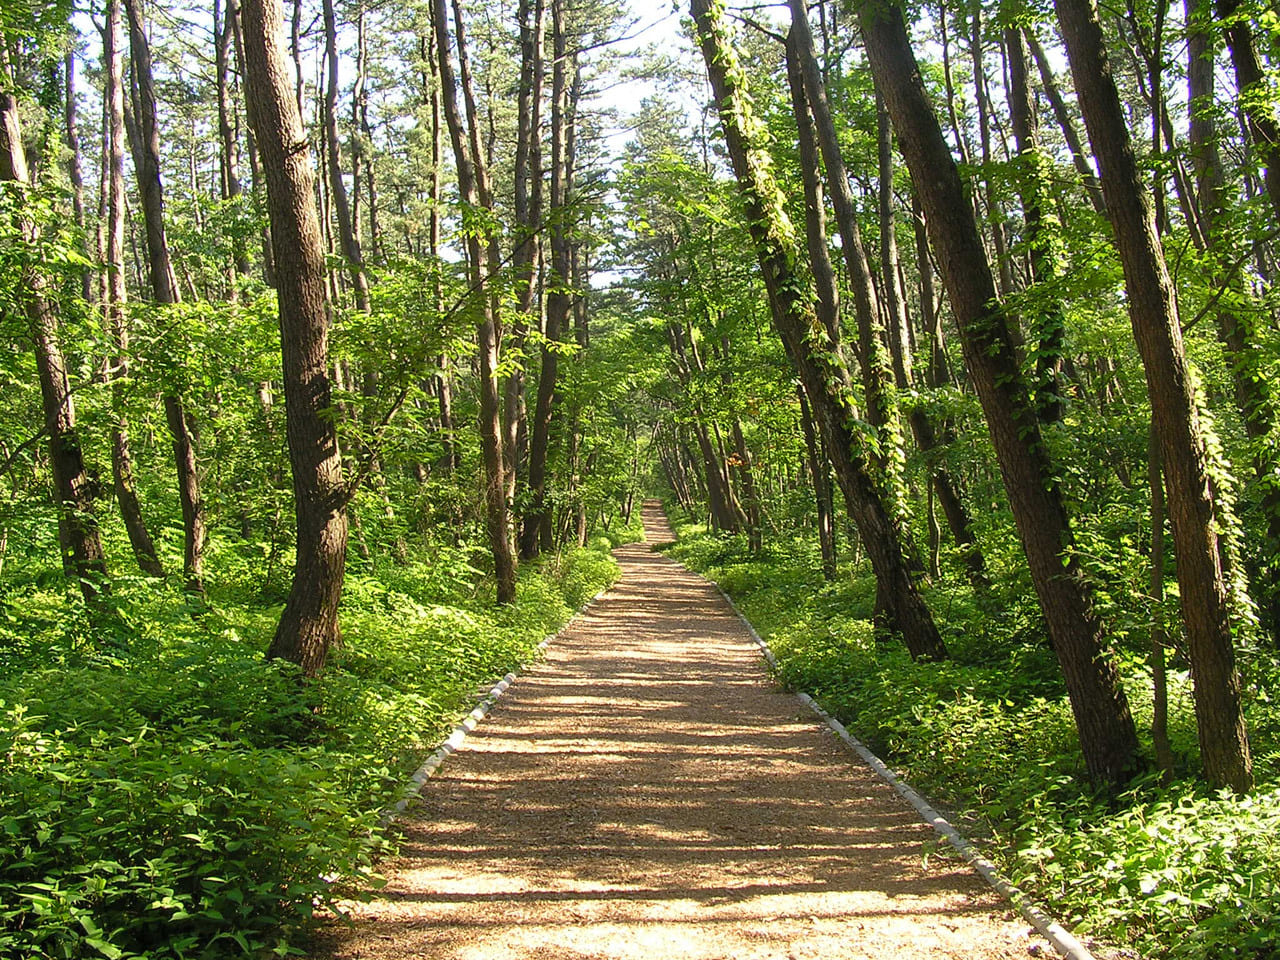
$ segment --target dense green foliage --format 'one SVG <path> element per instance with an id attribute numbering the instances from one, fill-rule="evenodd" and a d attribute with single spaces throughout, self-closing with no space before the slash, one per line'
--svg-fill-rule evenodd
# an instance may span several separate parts
<path id="1" fill-rule="evenodd" d="M 1254 796 L 1212 795 L 1194 778 L 1196 743 L 1186 671 L 1172 664 L 1173 744 L 1182 764 L 1179 779 L 1164 785 L 1156 774 L 1142 774 L 1117 796 L 1096 791 L 1085 778 L 1069 707 L 1052 652 L 1016 615 L 1000 617 L 992 611 L 1018 609 L 1015 586 L 977 603 L 954 586 L 935 586 L 930 599 L 947 614 L 948 643 L 955 660 L 941 664 L 911 662 L 902 646 L 876 634 L 870 621 L 875 587 L 866 571 L 856 565 L 837 582 L 823 582 L 814 542 L 804 535 L 774 541 L 752 556 L 743 537 L 713 537 L 687 521 L 669 554 L 718 581 L 770 644 L 779 662 L 778 680 L 790 689 L 809 692 L 891 765 L 903 769 L 914 785 L 957 813 L 959 822 L 1012 879 L 1078 931 L 1137 948 L 1142 956 L 1187 958 L 1274 957 L 1280 937 L 1280 709 L 1280 665 L 1270 656 L 1258 659 L 1251 670 L 1249 716 L 1260 788 Z M 1128 693 L 1141 722 L 1150 718 L 1150 690 L 1136 645 L 1128 646 Z"/>
<path id="2" fill-rule="evenodd" d="M 497 608 L 469 550 L 438 542 L 418 544 L 411 562 L 377 562 L 349 577 L 342 613 L 344 642 L 321 680 L 304 686 L 290 667 L 261 657 L 279 611 L 278 599 L 261 589 L 259 558 L 219 552 L 208 606 L 192 607 L 172 584 L 118 582 L 111 616 L 90 628 L 63 580 L 31 554 L 0 585 L 0 956 L 89 958 L 237 956 L 269 948 L 283 954 L 317 909 L 370 884 L 373 858 L 390 843 L 379 821 L 419 762 L 486 685 L 528 658 L 537 643 L 615 576 L 603 536 L 588 548 L 557 554 L 523 570 L 518 603 Z"/>

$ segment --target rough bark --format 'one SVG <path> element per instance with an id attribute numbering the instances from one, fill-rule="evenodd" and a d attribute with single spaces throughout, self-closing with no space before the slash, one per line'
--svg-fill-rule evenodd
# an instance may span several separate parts
<path id="1" fill-rule="evenodd" d="M 136 88 L 136 136 L 134 146 L 135 164 L 145 223 L 150 278 L 154 301 L 171 306 L 180 302 L 180 293 L 169 250 L 164 223 L 164 195 L 160 170 L 160 143 L 157 119 L 157 107 L 150 49 L 138 0 L 123 0 L 128 19 L 134 81 Z M 184 402 L 177 393 L 168 390 L 162 400 L 172 442 L 184 532 L 183 568 L 185 589 L 203 595 L 203 566 L 207 527 L 192 423 Z"/>
<path id="2" fill-rule="evenodd" d="M 259 146 L 266 183 L 276 270 L 287 430 L 296 516 L 296 563 L 290 592 L 268 654 L 298 664 L 307 677 L 322 671 L 330 647 L 339 640 L 338 606 L 343 584 L 348 525 L 345 507 L 347 498 L 335 425 L 330 415 L 332 403 L 329 374 L 328 329 L 324 252 L 314 198 L 315 177 L 305 131 L 291 84 L 292 74 L 285 52 L 283 11 L 279 0 L 244 0 L 245 68 L 249 118 Z"/>
<path id="3" fill-rule="evenodd" d="M 999 303 L 972 207 L 922 82 L 899 7 L 869 0 L 858 9 L 859 20 L 873 75 L 885 98 L 902 151 L 927 218 L 927 226 L 960 331 L 969 377 L 981 402 L 1033 580 L 1066 681 L 1087 768 L 1096 780 L 1118 781 L 1131 771 L 1137 747 L 1135 728 L 1114 662 L 1106 654 L 1105 631 L 1094 609 L 1092 594 L 1073 552 L 1071 528 L 1053 468 L 1042 441 L 1038 421 L 1016 357 L 1005 310 Z"/>
<path id="4" fill-rule="evenodd" d="M 886 605 L 890 627 L 900 633 L 914 659 L 945 659 L 946 649 L 908 563 L 897 519 L 887 507 L 884 491 L 873 479 L 860 441 L 850 427 L 849 408 L 851 385 L 846 367 L 832 351 L 830 341 L 813 310 L 811 289 L 795 268 L 797 245 L 755 118 L 751 116 L 737 59 L 710 0 L 691 0 L 691 7 L 746 214 L 746 218 L 769 297 L 773 322 L 799 375 L 828 448 L 851 517 L 857 525 Z"/>
<path id="5" fill-rule="evenodd" d="M 1054 0 L 1091 145 L 1100 165 L 1103 190 L 1125 278 L 1131 324 L 1143 361 L 1165 476 L 1169 519 L 1175 545 L 1182 614 L 1187 633 L 1202 761 L 1210 784 L 1243 792 L 1252 788 L 1251 762 L 1240 701 L 1240 682 L 1234 665 L 1232 594 L 1223 571 L 1223 555 L 1217 532 L 1224 505 L 1217 499 L 1208 463 L 1205 427 L 1201 424 L 1176 312 L 1176 302 L 1147 196 L 1141 182 L 1124 114 L 1111 71 L 1096 11 L 1088 0 Z"/>

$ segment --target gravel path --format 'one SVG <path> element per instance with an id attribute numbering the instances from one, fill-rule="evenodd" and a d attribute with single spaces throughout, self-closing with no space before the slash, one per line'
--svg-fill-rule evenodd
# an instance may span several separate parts
<path id="1" fill-rule="evenodd" d="M 616 551 L 624 573 L 616 586 L 584 612 L 494 707 L 492 714 L 424 787 L 423 802 L 405 815 L 402 855 L 383 866 L 390 883 L 375 902 L 353 906 L 353 927 L 333 925 L 321 934 L 312 956 L 346 960 L 365 958 L 700 960 L 907 958 L 1014 958 L 1044 951 L 1040 942 L 967 867 L 936 855 L 930 829 L 799 704 L 770 683 L 751 637 L 711 584 L 640 543 Z M 650 543 L 671 539 L 657 504 L 645 504 L 644 521 Z"/>

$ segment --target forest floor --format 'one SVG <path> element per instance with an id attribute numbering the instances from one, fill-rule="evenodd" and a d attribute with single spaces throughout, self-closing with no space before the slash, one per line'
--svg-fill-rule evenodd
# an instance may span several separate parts
<path id="1" fill-rule="evenodd" d="M 646 542 L 617 549 L 622 579 L 575 620 L 426 785 L 420 802 L 403 817 L 401 855 L 382 866 L 389 883 L 370 903 L 349 904 L 352 924 L 332 922 L 317 935 L 310 955 L 341 960 L 420 957 L 489 960 L 724 958 L 991 960 L 1053 953 L 966 865 L 937 849 L 931 829 L 796 700 L 773 685 L 746 628 L 710 582 L 650 549 L 672 536 L 659 506 L 644 505 Z"/>

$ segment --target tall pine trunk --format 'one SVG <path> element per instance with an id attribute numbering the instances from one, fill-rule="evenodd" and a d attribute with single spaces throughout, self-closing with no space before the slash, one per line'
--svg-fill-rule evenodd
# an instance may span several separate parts
<path id="1" fill-rule="evenodd" d="M 1086 126 L 1100 168 L 1102 186 L 1124 274 L 1132 327 L 1143 361 L 1165 478 L 1169 520 L 1175 545 L 1181 607 L 1187 635 L 1202 761 L 1210 784 L 1243 792 L 1252 789 L 1251 761 L 1240 700 L 1240 682 L 1234 663 L 1233 629 L 1240 615 L 1231 609 L 1235 599 L 1224 572 L 1224 551 L 1218 535 L 1225 505 L 1209 471 L 1206 427 L 1201 423 L 1193 382 L 1187 365 L 1174 295 L 1146 192 L 1141 182 L 1123 109 L 1111 72 L 1099 20 L 1090 0 L 1054 0 Z"/>
<path id="2" fill-rule="evenodd" d="M 287 433 L 295 501 L 296 559 L 293 582 L 268 654 L 298 664 L 307 677 L 322 671 L 330 648 L 339 639 L 338 608 L 343 584 L 348 529 L 346 511 L 347 496 L 332 409 L 328 351 L 328 320 L 324 251 L 314 197 L 315 177 L 305 131 L 291 84 L 292 74 L 285 53 L 283 11 L 279 0 L 244 0 L 245 68 L 249 118 L 259 146 L 266 184 L 277 282 Z"/>
<path id="3" fill-rule="evenodd" d="M 1137 748 L 1136 730 L 1114 662 L 1107 656 L 1105 630 L 1094 608 L 1093 596 L 1074 555 L 1071 527 L 1052 464 L 1040 435 L 1039 422 L 1017 360 L 1005 310 L 1000 303 L 973 211 L 921 78 L 898 5 L 870 0 L 859 7 L 859 20 L 873 75 L 883 95 L 927 220 L 927 226 L 960 331 L 966 364 L 983 409 L 1033 580 L 1065 678 L 1087 768 L 1097 780 L 1118 781 L 1132 770 Z"/>

